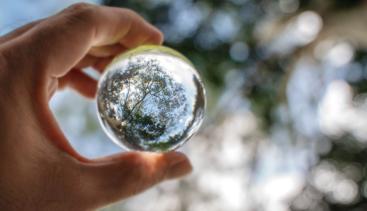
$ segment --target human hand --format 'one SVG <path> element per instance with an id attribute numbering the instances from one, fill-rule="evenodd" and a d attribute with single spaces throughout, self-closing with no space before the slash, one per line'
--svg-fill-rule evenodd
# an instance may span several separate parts
<path id="1" fill-rule="evenodd" d="M 162 34 L 136 14 L 130 10 L 84 4 L 77 4 L 52 17 L 28 24 L 0 38 L 0 180 L 0 210 L 91 210 L 133 195 L 142 191 L 161 181 L 182 176 L 191 171 L 191 166 L 187 158 L 181 153 L 173 152 L 162 154 L 155 153 L 129 152 L 93 160 L 82 157 L 72 148 L 60 129 L 48 106 L 48 101 L 57 89 L 69 86 L 88 97 L 95 97 L 97 81 L 84 74 L 81 69 L 90 66 L 101 72 L 113 56 L 125 50 L 143 44 L 161 44 Z"/>

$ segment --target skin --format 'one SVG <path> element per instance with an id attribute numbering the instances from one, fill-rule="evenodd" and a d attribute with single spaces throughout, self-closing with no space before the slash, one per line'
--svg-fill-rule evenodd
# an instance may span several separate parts
<path id="1" fill-rule="evenodd" d="M 131 10 L 83 4 L 76 4 L 56 15 L 24 26 L 0 38 L 0 196 L 0 210 L 92 210 L 131 196 L 143 191 L 164 180 L 176 178 L 188 174 L 192 168 L 186 156 L 177 152 L 173 152 L 162 154 L 156 153 L 128 152 L 92 160 L 79 155 L 71 146 L 60 129 L 48 105 L 49 100 L 57 89 L 69 86 L 86 97 L 93 98 L 96 93 L 96 81 L 83 73 L 81 69 L 90 66 L 101 72 L 113 56 L 128 49 L 144 44 L 161 44 L 163 39 L 162 33 Z"/>

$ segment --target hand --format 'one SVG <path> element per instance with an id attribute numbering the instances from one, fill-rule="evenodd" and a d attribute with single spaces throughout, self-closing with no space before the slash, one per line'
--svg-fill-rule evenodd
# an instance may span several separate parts
<path id="1" fill-rule="evenodd" d="M 0 38 L 0 203 L 0 210 L 91 210 L 133 195 L 142 191 L 163 180 L 183 176 L 191 171 L 191 166 L 188 160 L 183 154 L 174 152 L 163 154 L 152 153 L 130 152 L 93 160 L 81 157 L 70 145 L 58 126 L 48 106 L 48 101 L 57 89 L 69 86 L 88 97 L 94 97 L 96 93 L 96 81 L 82 72 L 82 68 L 91 66 L 101 72 L 113 56 L 127 49 L 143 44 L 161 44 L 162 34 L 136 14 L 130 10 L 84 4 L 77 4 L 52 17 L 26 25 L 5 36 Z"/>

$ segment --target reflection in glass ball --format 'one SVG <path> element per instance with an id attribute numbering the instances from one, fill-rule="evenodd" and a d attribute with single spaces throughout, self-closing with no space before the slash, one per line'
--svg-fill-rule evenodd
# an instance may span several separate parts
<path id="1" fill-rule="evenodd" d="M 201 124 L 204 116 L 205 102 L 205 92 L 198 73 L 190 62 L 183 56 L 170 48 L 159 46 L 142 46 L 119 56 L 107 67 L 99 82 L 97 98 L 97 103 L 99 118 L 103 128 L 110 138 L 118 145 L 131 150 L 154 151 L 158 152 L 174 150 L 183 144 L 197 131 Z"/>

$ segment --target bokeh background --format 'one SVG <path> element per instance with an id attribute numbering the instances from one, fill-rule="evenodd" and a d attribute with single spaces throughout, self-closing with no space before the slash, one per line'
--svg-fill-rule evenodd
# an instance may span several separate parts
<path id="1" fill-rule="evenodd" d="M 140 195 L 105 208 L 104 211 L 120 210 L 133 211 L 299 211 L 303 210 L 316 211 L 367 211 L 367 14 L 367 1 L 358 0 L 185 0 L 95 0 L 90 3 L 132 8 L 162 30 L 165 35 L 165 45 L 172 47 L 186 55 L 195 65 L 202 75 L 208 95 L 208 109 L 205 122 L 200 132 L 181 149 L 191 158 L 195 169 L 192 175 L 182 180 L 166 182 Z M 97 157 L 122 151 L 103 134 L 96 117 L 96 106 L 94 101 L 88 101 L 68 89 L 56 94 L 50 104 L 62 128 L 74 147 L 85 156 Z M 0 33 L 5 33 L 32 20 L 52 15 L 78 0 L 0 0 Z"/>

